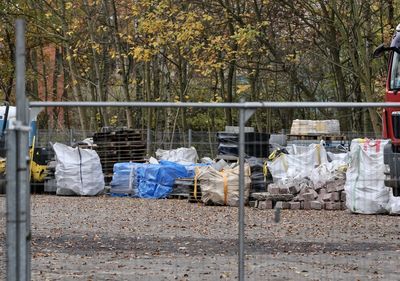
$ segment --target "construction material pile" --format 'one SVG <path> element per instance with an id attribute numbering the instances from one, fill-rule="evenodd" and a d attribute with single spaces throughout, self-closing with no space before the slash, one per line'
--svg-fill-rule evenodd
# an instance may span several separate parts
<path id="1" fill-rule="evenodd" d="M 160 161 L 160 164 L 134 163 L 119 163 L 114 165 L 114 174 L 111 183 L 111 193 L 114 195 L 127 195 L 132 197 L 147 198 L 166 198 L 172 191 L 176 178 L 186 178 L 190 176 L 190 171 L 183 165 L 167 161 Z"/>
<path id="2" fill-rule="evenodd" d="M 276 153 L 275 158 L 268 162 L 268 167 L 274 179 L 274 183 L 268 185 L 267 192 L 261 193 L 253 193 L 251 196 L 253 201 L 251 205 L 264 209 L 278 207 L 284 209 L 303 209 L 307 210 L 312 209 L 319 210 L 323 209 L 330 210 L 338 210 L 346 208 L 346 195 L 344 190 L 345 180 L 345 172 L 347 168 L 347 153 L 338 154 L 334 154 L 327 152 L 322 144 L 313 144 L 307 147 L 300 147 L 294 146 L 288 147 L 282 152 Z"/>
<path id="3" fill-rule="evenodd" d="M 180 148 L 176 150 L 166 151 L 157 150 L 157 155 L 159 159 L 150 158 L 149 163 L 140 163 L 124 162 L 114 164 L 113 174 L 110 191 L 112 195 L 124 195 L 132 197 L 147 198 L 165 198 L 172 194 L 176 194 L 183 191 L 174 191 L 175 180 L 185 178 L 187 179 L 194 178 L 194 168 L 202 164 L 195 164 L 194 161 L 198 159 L 197 153 L 194 148 Z"/>

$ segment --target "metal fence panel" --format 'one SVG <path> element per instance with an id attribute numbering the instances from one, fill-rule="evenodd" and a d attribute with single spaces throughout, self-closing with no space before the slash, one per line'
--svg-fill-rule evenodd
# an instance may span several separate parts
<path id="1" fill-rule="evenodd" d="M 167 200 L 149 200 L 119 196 L 75 197 L 64 197 L 44 195 L 33 195 L 32 223 L 33 235 L 33 264 L 32 279 L 37 280 L 62 278 L 126 280 L 230 280 L 238 278 L 242 280 L 362 280 L 372 276 L 376 279 L 387 280 L 396 279 L 399 225 L 395 216 L 358 216 L 343 209 L 342 190 L 327 191 L 328 196 L 319 201 L 320 194 L 305 190 L 302 199 L 285 201 L 294 192 L 267 185 L 268 169 L 261 162 L 264 187 L 256 191 L 270 191 L 263 200 L 253 194 L 245 213 L 234 207 L 209 206 L 200 202 L 190 203 L 178 196 Z M 155 147 L 172 148 L 190 143 L 196 146 L 195 131 L 190 136 L 185 133 L 181 137 L 169 136 L 169 142 L 157 133 L 153 135 L 152 154 Z M 199 137 L 199 142 L 211 149 L 204 149 L 204 156 L 216 157 L 218 149 L 209 139 L 217 138 L 208 133 Z M 258 146 L 257 141 L 247 139 L 242 130 L 237 145 L 242 160 L 247 147 Z M 244 162 L 241 160 L 240 187 L 244 189 Z M 249 103 L 242 108 L 251 108 L 258 106 L 268 107 L 267 103 Z M 241 128 L 250 114 L 242 109 Z M 222 196 L 230 192 L 224 177 Z M 306 158 L 300 165 L 306 169 L 308 163 Z M 238 158 L 231 157 L 227 162 L 237 162 Z M 198 196 L 201 189 L 201 180 L 196 191 Z M 287 104 L 286 107 L 296 107 L 304 105 Z M 271 107 L 285 106 L 273 103 Z M 301 184 L 291 186 L 296 190 Z M 277 196 L 272 201 L 271 193 Z"/>

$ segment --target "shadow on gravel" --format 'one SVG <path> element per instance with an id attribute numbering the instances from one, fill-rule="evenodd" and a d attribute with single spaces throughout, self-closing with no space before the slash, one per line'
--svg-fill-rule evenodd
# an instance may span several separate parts
<path id="1" fill-rule="evenodd" d="M 112 238 L 98 235 L 92 236 L 76 236 L 48 237 L 35 236 L 33 239 L 33 252 L 39 252 L 48 251 L 62 253 L 82 255 L 105 251 L 128 251 L 133 252 L 137 255 L 166 255 L 180 253 L 185 254 L 189 253 L 192 256 L 210 254 L 215 254 L 236 255 L 238 247 L 236 239 L 223 239 L 219 240 L 209 239 L 196 239 L 188 237 L 170 238 L 171 239 L 153 237 L 137 238 L 112 236 Z M 392 251 L 399 250 L 398 245 L 394 244 L 365 242 L 359 243 L 330 243 L 308 242 L 288 242 L 277 240 L 266 240 L 262 241 L 250 240 L 246 240 L 246 254 L 265 254 L 288 253 L 331 253 L 335 252 L 340 253 L 383 251 Z"/>

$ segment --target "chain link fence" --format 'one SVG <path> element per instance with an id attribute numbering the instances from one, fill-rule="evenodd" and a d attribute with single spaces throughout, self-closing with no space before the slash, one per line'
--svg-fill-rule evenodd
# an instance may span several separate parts
<path id="1" fill-rule="evenodd" d="M 134 129 L 139 132 L 144 143 L 150 141 L 148 145 L 149 156 L 155 156 L 155 151 L 158 149 L 168 150 L 175 149 L 182 147 L 195 147 L 200 158 L 205 157 L 215 158 L 218 154 L 218 148 L 219 144 L 218 137 L 218 132 L 188 130 L 184 132 L 156 131 L 150 130 Z M 40 147 L 48 147 L 57 142 L 69 145 L 73 145 L 93 136 L 97 132 L 91 131 L 84 131 L 75 129 L 63 130 L 50 130 L 38 129 L 36 135 L 35 146 Z M 381 134 L 376 134 L 372 132 L 341 132 L 340 137 L 334 140 L 324 141 L 328 149 L 340 147 L 348 149 L 352 139 L 367 137 L 373 139 L 382 137 Z M 318 143 L 320 139 L 304 139 L 285 137 L 290 134 L 290 129 L 282 130 L 275 135 L 285 136 L 282 142 L 285 145 L 296 145 L 307 146 L 313 143 Z M 111 128 L 111 130 L 118 130 L 118 128 Z M 150 138 L 146 137 L 149 133 Z M 267 157 L 268 155 L 263 156 Z"/>

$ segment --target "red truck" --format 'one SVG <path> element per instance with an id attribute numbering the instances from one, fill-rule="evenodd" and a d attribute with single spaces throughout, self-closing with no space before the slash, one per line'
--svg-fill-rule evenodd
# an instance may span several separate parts
<path id="1" fill-rule="evenodd" d="M 383 125 L 383 137 L 391 140 L 384 148 L 385 180 L 385 185 L 393 189 L 393 195 L 397 197 L 400 196 L 400 104 L 398 108 L 385 108 L 382 115 Z M 386 84 L 386 89 L 385 102 L 400 102 L 400 24 L 399 24 L 393 37 L 389 47 L 382 44 L 376 48 L 373 54 L 374 58 L 380 57 L 385 52 L 389 51 L 389 57 L 388 72 Z"/>

